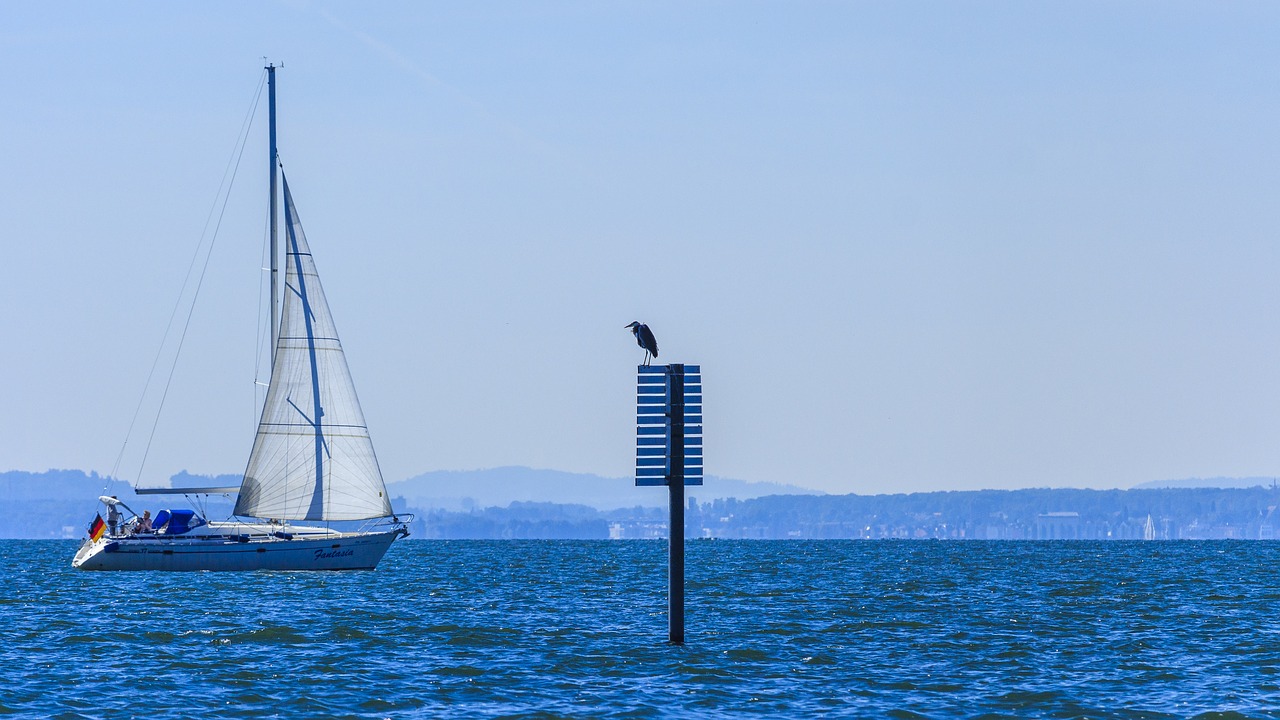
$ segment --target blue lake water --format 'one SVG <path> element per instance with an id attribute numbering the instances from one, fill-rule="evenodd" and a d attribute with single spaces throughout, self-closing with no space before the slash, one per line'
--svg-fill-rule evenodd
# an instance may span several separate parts
<path id="1" fill-rule="evenodd" d="M 69 568 L 76 542 L 0 541 L 0 716 L 61 717 L 375 718 L 446 717 L 883 717 L 1280 718 L 1280 542 L 1072 542 L 716 541 L 688 543 L 687 644 L 666 644 L 666 547 L 656 541 L 417 541 L 397 542 L 376 571 L 337 573 L 87 573 Z"/>

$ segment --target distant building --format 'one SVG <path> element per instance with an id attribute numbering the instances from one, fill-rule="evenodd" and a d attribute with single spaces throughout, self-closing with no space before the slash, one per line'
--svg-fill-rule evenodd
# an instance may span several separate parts
<path id="1" fill-rule="evenodd" d="M 667 528 L 667 523 L 659 521 L 641 520 L 624 520 L 610 523 L 608 528 L 610 540 L 637 539 L 664 539 L 668 537 Z"/>
<path id="2" fill-rule="evenodd" d="M 1082 539 L 1082 524 L 1079 512 L 1050 512 L 1037 516 L 1035 524 L 1035 539 L 1039 540 Z"/>

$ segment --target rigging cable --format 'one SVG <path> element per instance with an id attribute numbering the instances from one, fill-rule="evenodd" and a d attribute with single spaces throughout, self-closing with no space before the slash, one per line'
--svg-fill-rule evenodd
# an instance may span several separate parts
<path id="1" fill-rule="evenodd" d="M 266 74 L 264 70 L 237 140 L 238 148 L 234 148 L 208 216 L 177 302 L 165 332 L 165 337 L 149 375 L 146 388 L 150 387 L 155 368 L 172 328 L 173 321 L 176 316 L 197 261 L 215 211 L 218 207 L 218 197 L 222 199 L 221 209 L 218 213 L 200 274 L 197 280 L 167 379 L 135 479 L 140 480 L 168 393 L 199 294 L 230 196 L 230 190 L 234 182 L 244 152 L 247 145 L 248 137 L 265 82 Z M 132 421 L 126 438 L 126 446 L 134 426 Z M 138 417 L 135 411 L 134 423 Z M 140 399 L 139 410 L 143 404 Z M 122 446 L 121 456 L 125 453 Z"/>

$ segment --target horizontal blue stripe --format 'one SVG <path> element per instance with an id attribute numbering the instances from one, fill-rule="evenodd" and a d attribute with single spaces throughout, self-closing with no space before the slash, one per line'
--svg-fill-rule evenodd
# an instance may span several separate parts
<path id="1" fill-rule="evenodd" d="M 654 456 L 665 456 L 668 450 L 665 438 L 658 438 L 637 438 L 641 441 L 649 441 L 644 446 L 637 445 L 637 455 Z M 703 455 L 702 447 L 698 446 L 690 446 L 687 442 L 684 451 L 687 458 L 695 459 L 700 462 Z"/>

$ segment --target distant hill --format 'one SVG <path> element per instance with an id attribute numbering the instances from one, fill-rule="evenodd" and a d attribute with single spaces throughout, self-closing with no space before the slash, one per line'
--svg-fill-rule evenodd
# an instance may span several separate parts
<path id="1" fill-rule="evenodd" d="M 0 538 L 61 538 L 81 536 L 99 507 L 97 499 L 102 494 L 131 498 L 135 495 L 127 483 L 78 470 L 55 470 L 38 473 L 12 471 L 0 473 L 0 500 L 4 501 L 6 519 L 0 526 Z"/>
<path id="2" fill-rule="evenodd" d="M 203 475 L 195 475 L 184 470 L 170 477 L 169 487 L 178 488 L 203 487 L 235 487 L 241 485 L 243 478 L 243 474 L 223 474 L 215 476 Z"/>
<path id="3" fill-rule="evenodd" d="M 687 529 L 690 537 L 741 538 L 820 538 L 1129 539 L 1280 539 L 1280 489 L 1271 478 L 1212 478 L 1148 483 L 1159 486 L 1126 490 L 1048 489 L 957 491 L 885 495 L 827 495 L 791 486 L 708 477 L 705 486 L 688 488 Z M 414 513 L 413 538 L 665 538 L 667 493 L 661 487 L 635 488 L 633 480 L 517 467 L 460 472 L 434 472 L 388 485 L 396 511 Z M 76 470 L 52 470 L 42 473 L 0 472 L 0 502 L 6 511 L 0 538 L 83 538 L 104 494 L 116 495 L 136 510 L 182 507 L 196 501 L 214 520 L 230 516 L 231 502 L 220 496 L 197 500 L 165 495 L 137 496 L 126 482 Z M 183 472 L 170 479 L 177 486 L 236 485 L 239 476 L 198 476 Z"/>
<path id="4" fill-rule="evenodd" d="M 469 510 L 490 507 L 505 507 L 514 502 L 529 502 L 585 505 L 600 510 L 645 506 L 666 506 L 667 493 L 661 487 L 636 487 L 632 478 L 607 478 L 595 475 L 514 466 L 470 471 L 436 471 L 388 484 L 389 495 L 404 498 L 408 506 L 422 509 Z M 776 483 L 753 483 L 707 475 L 703 486 L 686 488 L 686 495 L 702 501 L 732 497 L 743 500 L 778 494 L 799 495 L 821 495 L 819 491 Z"/>
<path id="5" fill-rule="evenodd" d="M 190 501 L 180 496 L 163 495 L 139 497 L 129 483 L 90 472 L 54 469 L 39 473 L 12 471 L 0 473 L 0 500 L 4 505 L 7 515 L 5 522 L 0 524 L 0 538 L 82 538 L 95 515 L 103 510 L 97 499 L 101 495 L 115 496 L 135 510 L 190 506 Z M 214 478 L 189 474 L 184 471 L 172 477 L 170 486 L 223 485 L 239 485 L 239 475 L 225 475 Z M 203 501 L 202 508 L 218 520 L 230 515 L 231 503 L 221 497 L 211 497 Z"/>
<path id="6" fill-rule="evenodd" d="M 1213 478 L 1192 478 L 1146 482 L 1133 486 L 1134 489 L 1196 488 L 1219 488 L 1224 489 L 1261 487 L 1270 488 L 1277 483 L 1280 479 L 1272 477 L 1247 477 L 1243 478 L 1223 477 Z"/>
<path id="7" fill-rule="evenodd" d="M 101 494 L 115 495 L 124 494 L 133 495 L 132 489 L 127 483 L 103 477 L 94 472 L 88 474 L 80 470 L 53 469 L 40 473 L 20 471 L 11 471 L 0 473 L 0 499 L 8 501 L 83 499 L 94 501 Z"/>
<path id="8" fill-rule="evenodd" d="M 484 470 L 427 473 L 408 480 L 387 484 L 396 511 L 467 511 L 494 507 L 509 509 L 502 517 L 504 523 L 519 523 L 518 533 L 551 532 L 545 528 L 561 528 L 554 532 L 577 538 L 579 530 L 565 529 L 576 523 L 587 523 L 597 535 L 604 526 L 602 520 L 586 519 L 554 505 L 578 505 L 588 514 L 622 508 L 666 506 L 667 494 L 659 487 L 637 488 L 631 478 L 611 478 L 521 467 L 509 467 Z M 17 471 L 0 473 L 0 500 L 8 516 L 0 526 L 0 538 L 82 538 L 95 513 L 101 511 L 98 495 L 115 495 L 135 510 L 188 506 L 191 502 L 181 496 L 151 495 L 139 497 L 129 483 L 78 470 L 51 470 L 40 473 Z M 688 495 L 702 502 L 730 497 L 745 500 L 776 494 L 817 494 L 812 490 L 781 484 L 753 483 L 708 476 L 705 486 L 688 488 Z M 197 476 L 184 471 L 170 478 L 170 487 L 231 486 L 240 484 L 240 475 Z M 220 519 L 230 515 L 231 503 L 221 496 L 205 498 L 201 504 L 210 517 Z M 546 515 L 535 523 L 534 515 Z"/>
<path id="9" fill-rule="evenodd" d="M 685 537 L 736 539 L 827 539 L 1122 540 L 1273 540 L 1280 536 L 1280 487 L 1103 490 L 1057 489 L 954 491 L 886 495 L 777 495 L 745 500 L 732 499 L 700 500 L 685 509 Z M 580 505 L 515 502 L 504 508 L 492 507 L 465 511 L 431 510 L 419 513 L 413 523 L 413 537 L 453 539 L 581 538 L 656 539 L 668 537 L 665 508 L 639 507 L 600 511 Z"/>

